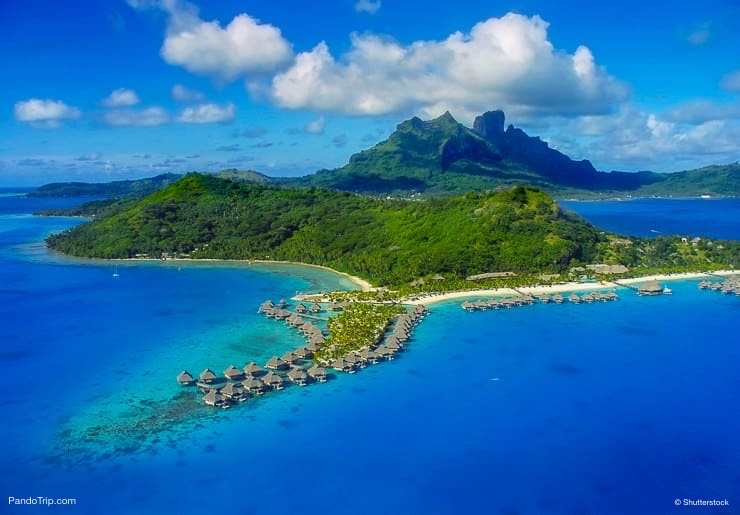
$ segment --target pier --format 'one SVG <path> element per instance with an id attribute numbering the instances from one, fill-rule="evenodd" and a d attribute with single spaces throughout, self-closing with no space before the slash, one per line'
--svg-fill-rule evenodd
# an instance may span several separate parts
<path id="1" fill-rule="evenodd" d="M 552 295 L 541 294 L 533 296 L 511 288 L 519 294 L 519 297 L 505 297 L 498 299 L 492 298 L 487 301 L 480 299 L 474 302 L 467 300 L 462 302 L 460 306 L 468 312 L 479 311 L 484 311 L 488 309 L 498 310 L 502 308 L 509 308 L 535 304 L 537 300 L 542 304 L 561 304 L 567 301 L 573 304 L 592 303 L 596 301 L 606 302 L 618 300 L 617 292 L 611 291 L 605 293 L 602 291 L 594 291 L 578 296 L 575 292 L 566 297 L 559 293 Z"/>
<path id="2" fill-rule="evenodd" d="M 327 340 L 320 328 L 304 318 L 320 321 L 328 320 L 308 313 L 308 308 L 292 312 L 287 309 L 288 305 L 284 300 L 276 304 L 271 301 L 264 301 L 257 311 L 274 320 L 282 320 L 290 327 L 296 328 L 308 339 L 308 344 L 285 353 L 282 357 L 274 356 L 262 367 L 252 361 L 240 369 L 231 364 L 220 377 L 209 368 L 204 369 L 196 381 L 194 376 L 187 371 L 181 372 L 176 379 L 182 387 L 194 386 L 203 393 L 202 401 L 208 406 L 225 409 L 254 397 L 291 387 L 304 387 L 310 384 L 325 383 L 329 377 L 328 368 L 345 373 L 352 374 L 370 365 L 377 364 L 384 360 L 393 360 L 396 354 L 404 350 L 405 344 L 410 340 L 413 329 L 430 312 L 424 305 L 416 305 L 412 309 L 396 315 L 389 327 L 385 326 L 378 340 L 359 349 L 349 351 L 335 359 L 329 361 L 318 359 L 315 354 L 327 346 Z M 315 305 L 309 310 L 313 313 L 319 312 Z"/>

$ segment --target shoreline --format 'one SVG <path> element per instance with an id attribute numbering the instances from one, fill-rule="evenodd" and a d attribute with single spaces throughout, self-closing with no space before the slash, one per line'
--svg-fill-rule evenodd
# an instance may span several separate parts
<path id="1" fill-rule="evenodd" d="M 279 264 L 322 269 L 344 277 L 359 287 L 361 291 L 371 291 L 375 289 L 373 285 L 360 277 L 354 276 L 348 273 L 339 271 L 326 266 L 293 261 L 281 260 L 237 260 L 206 258 L 199 259 L 181 258 L 168 258 L 164 260 L 153 258 L 115 258 L 111 259 L 99 259 L 100 261 L 123 262 L 135 262 L 180 263 L 192 264 L 201 262 L 208 263 L 239 264 L 245 265 L 262 264 L 268 265 L 273 264 Z M 84 258 L 87 259 L 97 259 L 95 258 Z"/>
<path id="2" fill-rule="evenodd" d="M 422 294 L 412 299 L 408 297 L 400 300 L 401 304 L 413 306 L 421 304 L 431 304 L 451 300 L 480 297 L 503 296 L 514 296 L 522 294 L 538 295 L 614 288 L 623 288 L 627 285 L 636 284 L 653 280 L 667 282 L 679 280 L 705 278 L 714 276 L 731 276 L 740 274 L 740 270 L 719 270 L 708 272 L 685 272 L 650 275 L 606 281 L 585 283 L 581 282 L 571 282 L 547 285 L 541 284 L 511 288 L 507 287 L 488 289 L 461 290 L 435 294 Z M 81 258 L 96 261 L 123 262 L 133 262 L 180 263 L 191 264 L 202 263 L 214 263 L 248 265 L 259 264 L 269 265 L 278 264 L 321 269 L 346 278 L 364 292 L 378 289 L 367 281 L 359 277 L 333 269 L 327 266 L 284 260 L 235 260 L 208 258 L 197 259 L 183 258 L 168 258 L 164 260 L 153 258 L 119 258 L 115 259 Z"/>
<path id="3" fill-rule="evenodd" d="M 670 274 L 659 274 L 622 279 L 615 279 L 619 282 L 607 281 L 590 283 L 572 282 L 549 285 L 540 285 L 511 288 L 506 287 L 490 289 L 456 291 L 424 296 L 413 299 L 402 300 L 402 304 L 413 305 L 423 304 L 428 305 L 451 300 L 481 297 L 504 296 L 513 296 L 522 294 L 529 294 L 534 295 L 573 292 L 584 290 L 595 290 L 611 288 L 624 288 L 625 286 L 654 280 L 663 282 L 710 277 L 714 275 L 729 276 L 740 274 L 740 271 L 732 270 L 720 270 L 709 272 L 690 272 Z"/>

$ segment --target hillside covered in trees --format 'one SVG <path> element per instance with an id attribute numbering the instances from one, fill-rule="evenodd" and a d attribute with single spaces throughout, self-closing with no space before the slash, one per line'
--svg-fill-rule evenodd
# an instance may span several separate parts
<path id="1" fill-rule="evenodd" d="M 703 249 L 681 249 L 679 239 L 617 239 L 562 209 L 541 190 L 518 186 L 506 191 L 477 193 L 419 201 L 387 200 L 316 188 L 294 189 L 246 183 L 189 173 L 183 179 L 136 202 L 127 202 L 107 210 L 95 220 L 48 238 L 50 248 L 70 255 L 104 258 L 158 257 L 164 255 L 193 258 L 288 260 L 328 266 L 363 277 L 378 285 L 398 285 L 438 273 L 453 281 L 474 274 L 503 271 L 528 274 L 566 272 L 570 266 L 602 260 L 634 266 L 672 266 L 695 263 L 732 262 L 738 255 L 737 243 Z"/>

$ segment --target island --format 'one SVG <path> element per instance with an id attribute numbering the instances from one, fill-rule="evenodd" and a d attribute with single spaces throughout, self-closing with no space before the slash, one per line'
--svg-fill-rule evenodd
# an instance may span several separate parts
<path id="1" fill-rule="evenodd" d="M 461 306 L 469 311 L 506 308 L 542 303 L 588 303 L 616 300 L 618 288 L 634 289 L 641 294 L 670 293 L 656 281 L 709 274 L 732 273 L 740 254 L 740 242 L 675 235 L 650 239 L 609 234 L 559 206 L 545 191 L 534 187 L 520 186 L 422 200 L 374 197 L 314 187 L 293 188 L 193 173 L 140 199 L 127 199 L 106 205 L 93 220 L 47 238 L 49 248 L 69 255 L 93 258 L 137 260 L 200 260 L 285 261 L 327 267 L 353 277 L 361 287 L 357 290 L 295 297 L 290 311 L 287 301 L 265 301 L 258 311 L 302 333 L 307 343 L 261 366 L 251 363 L 242 368 L 232 365 L 220 376 L 206 367 L 198 377 L 184 370 L 177 379 L 182 385 L 201 387 L 204 403 L 223 408 L 292 383 L 302 386 L 330 378 L 329 370 L 349 373 L 394 357 L 412 338 L 413 330 L 429 312 L 427 305 L 441 300 L 466 299 Z"/>

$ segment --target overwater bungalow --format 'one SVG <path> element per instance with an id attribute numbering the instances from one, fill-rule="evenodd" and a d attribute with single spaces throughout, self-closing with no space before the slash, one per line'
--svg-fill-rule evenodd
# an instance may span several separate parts
<path id="1" fill-rule="evenodd" d="M 278 302 L 277 307 L 281 309 L 282 309 L 286 308 L 287 304 L 287 301 L 284 299 L 280 299 Z"/>
<path id="2" fill-rule="evenodd" d="M 706 280 L 701 280 L 703 281 L 699 282 L 698 287 L 701 289 L 707 289 L 710 287 L 711 283 L 710 281 Z"/>
<path id="3" fill-rule="evenodd" d="M 658 282 L 653 280 L 643 284 L 638 287 L 638 295 L 658 295 L 663 293 L 663 289 Z"/>
<path id="4" fill-rule="evenodd" d="M 297 313 L 305 313 L 308 309 L 306 305 L 302 303 L 299 303 L 296 307 L 295 309 Z"/>
<path id="5" fill-rule="evenodd" d="M 322 310 L 322 308 L 320 304 L 316 302 L 311 306 L 310 311 L 313 313 L 320 313 Z"/>
<path id="6" fill-rule="evenodd" d="M 266 368 L 273 370 L 284 370 L 290 367 L 284 360 L 274 355 L 266 364 Z"/>
<path id="7" fill-rule="evenodd" d="M 211 369 L 207 368 L 199 375 L 199 380 L 203 383 L 208 384 L 213 384 L 217 379 L 216 375 Z"/>
<path id="8" fill-rule="evenodd" d="M 552 300 L 549 295 L 545 294 L 540 294 L 542 295 L 538 295 L 537 298 L 541 303 L 546 304 L 550 302 Z"/>
<path id="9" fill-rule="evenodd" d="M 327 378 L 327 374 L 326 369 L 315 364 L 309 368 L 307 372 L 310 377 L 318 382 L 322 383 L 326 382 Z"/>
<path id="10" fill-rule="evenodd" d="M 402 346 L 398 340 L 393 340 L 390 338 L 385 342 L 384 346 L 389 349 L 393 352 L 397 352 L 401 350 Z"/>
<path id="11" fill-rule="evenodd" d="M 587 293 L 582 295 L 581 300 L 583 302 L 585 302 L 589 304 L 593 303 L 595 299 L 592 293 Z"/>
<path id="12" fill-rule="evenodd" d="M 237 383 L 229 383 L 220 390 L 221 394 L 232 401 L 241 402 L 247 399 L 245 395 L 245 391 L 241 385 Z"/>
<path id="13" fill-rule="evenodd" d="M 360 350 L 357 354 L 361 360 L 367 363 L 376 364 L 378 361 L 378 355 L 372 350 L 367 348 Z"/>
<path id="14" fill-rule="evenodd" d="M 314 341 L 314 339 L 313 338 L 309 338 L 309 342 L 304 348 L 308 351 L 312 353 L 314 353 L 318 351 L 320 347 L 319 348 L 318 342 Z"/>
<path id="15" fill-rule="evenodd" d="M 286 324 L 291 327 L 297 327 L 300 325 L 304 325 L 304 323 L 303 318 L 296 314 L 291 314 L 290 316 L 285 319 Z"/>
<path id="16" fill-rule="evenodd" d="M 266 386 L 272 388 L 276 390 L 282 390 L 283 388 L 284 381 L 282 377 L 278 375 L 273 372 L 269 372 L 263 377 L 262 381 Z"/>
<path id="17" fill-rule="evenodd" d="M 271 310 L 275 307 L 272 300 L 267 300 L 261 304 L 258 309 L 258 312 L 268 312 L 266 311 Z"/>
<path id="18" fill-rule="evenodd" d="M 581 303 L 581 299 L 576 293 L 572 293 L 568 298 L 569 302 L 576 304 L 580 304 Z"/>
<path id="19" fill-rule="evenodd" d="M 177 381 L 180 385 L 185 386 L 191 386 L 195 384 L 195 380 L 193 376 L 189 372 L 184 370 L 177 377 Z"/>
<path id="20" fill-rule="evenodd" d="M 297 359 L 309 359 L 313 356 L 313 352 L 307 349 L 307 347 L 299 347 L 293 351 L 293 353 Z"/>
<path id="21" fill-rule="evenodd" d="M 607 299 L 611 301 L 618 300 L 618 295 L 617 293 L 613 291 L 609 291 L 606 295 Z"/>
<path id="22" fill-rule="evenodd" d="M 354 353 L 348 353 L 344 358 L 345 362 L 350 366 L 354 368 L 358 367 L 363 368 L 365 367 L 365 363 L 363 359 Z"/>
<path id="23" fill-rule="evenodd" d="M 251 393 L 258 395 L 264 393 L 265 386 L 262 381 L 253 377 L 249 377 L 241 383 L 244 388 Z"/>
<path id="24" fill-rule="evenodd" d="M 488 307 L 487 303 L 484 300 L 480 299 L 474 303 L 476 308 L 480 310 L 486 310 Z"/>
<path id="25" fill-rule="evenodd" d="M 224 408 L 229 406 L 224 396 L 214 389 L 210 389 L 202 398 L 206 405 Z"/>
<path id="26" fill-rule="evenodd" d="M 475 304 L 469 301 L 466 301 L 462 302 L 461 307 L 465 310 L 471 312 L 475 310 L 476 308 Z"/>
<path id="27" fill-rule="evenodd" d="M 500 305 L 508 309 L 508 308 L 512 308 L 515 304 L 513 300 L 512 299 L 507 297 L 500 300 Z"/>
<path id="28" fill-rule="evenodd" d="M 242 380 L 244 377 L 244 372 L 240 369 L 236 367 L 232 363 L 224 372 L 224 376 L 229 380 Z"/>
<path id="29" fill-rule="evenodd" d="M 287 374 L 288 379 L 294 383 L 300 386 L 305 386 L 307 383 L 308 376 L 304 370 L 300 368 L 292 368 Z"/>
<path id="30" fill-rule="evenodd" d="M 492 298 L 487 301 L 487 303 L 489 308 L 494 309 L 500 309 L 500 304 L 498 300 L 493 298 Z"/>
<path id="31" fill-rule="evenodd" d="M 387 360 L 391 360 L 394 359 L 394 351 L 389 348 L 384 344 L 379 346 L 375 349 L 376 354 L 383 358 Z"/>
<path id="32" fill-rule="evenodd" d="M 298 361 L 299 359 L 293 351 L 288 351 L 280 358 L 282 361 L 288 365 L 291 365 Z"/>
<path id="33" fill-rule="evenodd" d="M 554 294 L 552 298 L 554 302 L 558 304 L 562 304 L 564 300 L 563 296 L 560 294 Z"/>
<path id="34" fill-rule="evenodd" d="M 244 368 L 244 373 L 248 376 L 254 377 L 260 375 L 264 374 L 264 370 L 258 365 L 254 361 L 250 361 Z"/>
<path id="35" fill-rule="evenodd" d="M 348 373 L 354 373 L 355 371 L 353 367 L 343 358 L 336 358 L 332 363 L 332 368 L 335 370 Z"/>

